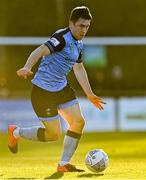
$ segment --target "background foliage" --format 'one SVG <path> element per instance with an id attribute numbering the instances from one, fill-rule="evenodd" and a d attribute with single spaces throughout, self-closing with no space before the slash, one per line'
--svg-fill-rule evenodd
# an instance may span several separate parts
<path id="1" fill-rule="evenodd" d="M 146 5 L 146 0 L 140 0 L 98 0 L 57 0 L 15 0 L 11 1 L 7 0 L 0 0 L 0 19 L 1 25 L 0 32 L 0 36 L 50 36 L 55 31 L 60 28 L 65 28 L 68 24 L 68 20 L 71 9 L 80 5 L 85 5 L 89 7 L 93 16 L 93 20 L 89 31 L 88 36 L 100 37 L 109 36 L 107 37 L 120 36 L 145 36 L 146 22 L 145 23 L 146 13 L 145 9 Z M 88 74 L 93 88 L 101 95 L 107 96 L 132 95 L 134 94 L 139 95 L 145 95 L 145 91 L 146 87 L 145 78 L 146 60 L 145 62 L 146 46 L 106 46 L 107 65 L 103 68 L 91 68 L 87 67 Z M 16 75 L 15 71 L 23 65 L 30 53 L 36 46 L 0 46 L 1 59 L 0 60 L 0 88 L 4 89 L 4 88 L 8 89 L 12 92 L 18 90 L 28 90 L 30 87 L 30 82 L 22 81 Z M 74 77 L 69 76 L 70 81 L 79 91 L 80 89 Z M 115 77 L 115 69 L 119 68 L 120 72 L 120 77 Z"/>

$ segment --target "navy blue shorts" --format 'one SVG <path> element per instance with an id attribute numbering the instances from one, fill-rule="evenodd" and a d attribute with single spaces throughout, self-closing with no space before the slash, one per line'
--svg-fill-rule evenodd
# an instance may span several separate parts
<path id="1" fill-rule="evenodd" d="M 67 86 L 63 89 L 60 91 L 54 92 L 50 92 L 46 90 L 42 89 L 35 85 L 33 85 L 31 95 L 31 102 L 34 110 L 36 114 L 39 118 L 41 120 L 53 120 L 54 118 L 56 119 L 58 115 L 58 109 L 61 109 L 66 108 L 74 104 L 78 103 L 78 101 L 75 95 L 75 93 L 73 89 L 67 83 Z"/>

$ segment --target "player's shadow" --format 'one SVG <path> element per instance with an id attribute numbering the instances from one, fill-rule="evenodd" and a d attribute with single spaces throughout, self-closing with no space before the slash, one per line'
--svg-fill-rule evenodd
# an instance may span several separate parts
<path id="1" fill-rule="evenodd" d="M 35 179 L 37 178 L 31 178 L 19 177 L 20 178 L 16 177 L 12 177 L 14 178 L 6 178 L 8 179 L 12 180 L 10 179 L 14 180 L 13 179 L 23 180 L 21 179 L 28 179 L 26 180 L 30 179 L 28 180 Z"/>
<path id="2" fill-rule="evenodd" d="M 85 178 L 83 177 L 89 178 L 103 176 L 105 174 L 101 173 L 103 174 L 91 173 L 83 173 L 85 174 L 81 174 L 76 177 L 81 178 Z"/>
<path id="3" fill-rule="evenodd" d="M 57 172 L 53 173 L 53 174 L 49 176 L 44 178 L 45 179 L 57 179 L 61 178 L 64 174 L 63 172 Z"/>
<path id="4" fill-rule="evenodd" d="M 19 179 L 23 180 L 21 179 L 28 179 L 26 180 L 31 179 L 37 179 L 35 178 L 31 178 L 19 177 L 20 178 L 16 177 L 12 177 L 14 178 L 6 178 L 8 179 L 12 180 L 10 179 L 16 179 L 21 180 Z"/>

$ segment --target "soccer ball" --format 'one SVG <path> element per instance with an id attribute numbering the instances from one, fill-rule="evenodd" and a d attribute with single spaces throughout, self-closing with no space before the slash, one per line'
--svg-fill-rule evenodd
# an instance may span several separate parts
<path id="1" fill-rule="evenodd" d="M 97 173 L 100 172 L 104 171 L 107 168 L 109 160 L 108 155 L 101 149 L 94 149 L 96 150 L 92 150 L 88 152 L 85 158 L 85 163 L 88 169 L 92 171 Z"/>

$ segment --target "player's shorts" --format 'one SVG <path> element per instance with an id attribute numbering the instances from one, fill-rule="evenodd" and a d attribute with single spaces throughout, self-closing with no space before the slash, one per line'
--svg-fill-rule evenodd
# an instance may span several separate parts
<path id="1" fill-rule="evenodd" d="M 75 93 L 73 89 L 67 83 L 67 86 L 63 89 L 60 91 L 54 92 L 50 92 L 39 87 L 35 85 L 33 85 L 31 95 L 31 102 L 34 110 L 36 114 L 39 118 L 41 120 L 45 120 L 50 121 L 59 118 L 58 111 L 58 109 L 61 109 L 66 108 L 75 104 L 79 102 L 78 101 L 75 95 Z"/>

